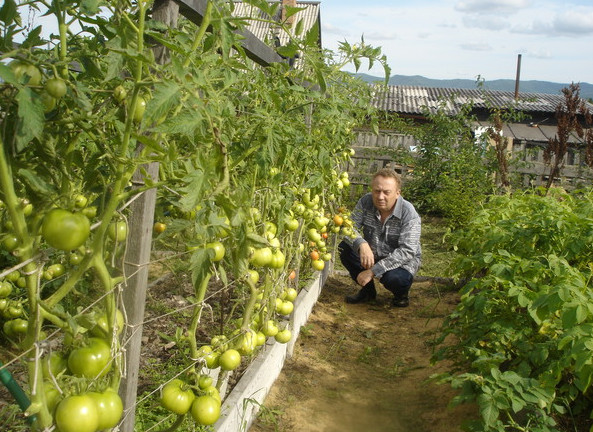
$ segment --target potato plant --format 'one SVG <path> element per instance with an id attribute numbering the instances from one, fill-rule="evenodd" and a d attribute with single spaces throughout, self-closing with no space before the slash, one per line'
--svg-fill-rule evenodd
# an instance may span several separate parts
<path id="1" fill-rule="evenodd" d="M 493 197 L 464 229 L 451 235 L 449 241 L 459 254 L 455 269 L 457 276 L 466 280 L 457 309 L 447 320 L 443 336 L 454 343 L 444 345 L 435 353 L 434 360 L 452 359 L 458 368 L 443 378 L 461 391 L 455 402 L 473 400 L 480 406 L 481 420 L 474 430 L 493 431 L 513 430 L 556 431 L 560 420 L 577 428 L 583 427 L 578 419 L 588 419 L 593 409 L 589 396 L 593 375 L 592 351 L 593 299 L 591 282 L 593 253 L 592 194 L 590 190 L 568 194 L 561 189 L 553 188 L 547 196 L 529 193 Z"/>
<path id="2" fill-rule="evenodd" d="M 247 58 L 233 29 L 243 23 L 231 16 L 228 2 L 210 1 L 200 27 L 182 18 L 174 29 L 152 19 L 150 1 L 55 0 L 51 3 L 35 0 L 22 5 L 6 0 L 1 8 L 0 119 L 0 298 L 2 358 L 9 366 L 23 364 L 29 381 L 24 385 L 31 402 L 26 414 L 37 430 L 94 431 L 116 427 L 124 410 L 118 393 L 125 366 L 122 355 L 130 334 L 121 295 L 130 276 L 123 270 L 130 243 L 130 204 L 148 190 L 156 188 L 158 199 L 154 214 L 156 245 L 183 259 L 194 286 L 192 319 L 179 331 L 181 369 L 175 377 L 165 377 L 159 387 L 161 402 L 186 395 L 189 408 L 171 412 L 181 418 L 190 415 L 199 426 L 215 423 L 223 396 L 218 391 L 226 376 L 257 351 L 268 337 L 285 344 L 292 336 L 284 318 L 290 314 L 298 291 L 297 276 L 321 269 L 331 258 L 336 235 L 349 235 L 351 222 L 340 201 L 349 176 L 340 169 L 351 155 L 352 127 L 372 118 L 369 88 L 339 70 L 346 62 L 381 61 L 380 50 L 364 45 L 354 48 L 344 43 L 340 57 L 317 51 L 315 31 L 304 35 L 297 30 L 282 55 L 302 54 L 305 65 L 297 70 L 282 62 L 262 69 Z M 231 310 L 221 316 L 221 329 L 203 340 L 202 310 L 212 301 L 211 282 L 215 279 L 234 295 Z M 45 28 L 22 22 L 29 8 L 50 18 L 58 32 L 48 36 Z M 166 64 L 156 63 L 152 48 L 166 46 L 170 59 Z M 149 163 L 159 163 L 159 176 L 151 178 L 144 167 Z M 217 383 L 208 381 L 209 369 L 221 369 Z M 253 1 L 269 12 L 277 5 Z"/>

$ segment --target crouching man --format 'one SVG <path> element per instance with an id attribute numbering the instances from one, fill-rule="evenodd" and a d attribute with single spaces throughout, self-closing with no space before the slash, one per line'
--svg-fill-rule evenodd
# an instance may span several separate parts
<path id="1" fill-rule="evenodd" d="M 352 278 L 362 287 L 357 293 L 346 297 L 347 303 L 360 303 L 374 300 L 376 296 L 374 278 L 378 279 L 385 288 L 394 294 L 392 305 L 398 307 L 407 307 L 409 303 L 408 293 L 414 277 L 421 264 L 421 219 L 413 205 L 401 196 L 401 176 L 392 169 L 384 168 L 375 173 L 372 178 L 371 191 L 359 200 L 352 213 L 355 233 L 353 238 L 345 238 L 339 245 L 340 259 Z"/>

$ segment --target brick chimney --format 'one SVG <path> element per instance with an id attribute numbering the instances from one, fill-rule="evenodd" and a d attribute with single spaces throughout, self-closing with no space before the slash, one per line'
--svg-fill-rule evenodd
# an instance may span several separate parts
<path id="1" fill-rule="evenodd" d="M 286 11 L 285 7 L 288 6 L 292 7 L 296 7 L 297 3 L 296 0 L 282 0 L 282 19 L 283 23 L 287 18 L 286 17 Z M 294 15 L 290 16 L 292 17 L 289 17 L 287 21 L 286 20 L 287 25 L 292 25 L 294 17 Z"/>

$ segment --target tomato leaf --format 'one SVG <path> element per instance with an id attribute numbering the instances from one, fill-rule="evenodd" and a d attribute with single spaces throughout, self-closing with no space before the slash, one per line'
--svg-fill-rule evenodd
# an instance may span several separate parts
<path id="1" fill-rule="evenodd" d="M 37 195 L 42 196 L 46 196 L 50 194 L 55 193 L 55 189 L 51 185 L 47 183 L 40 177 L 35 175 L 35 173 L 28 169 L 22 168 L 18 170 L 18 175 L 23 177 L 22 178 L 25 182 L 28 188 L 33 191 Z"/>
<path id="2" fill-rule="evenodd" d="M 99 11 L 99 4 L 98 0 L 81 0 L 80 5 L 82 12 L 88 15 L 94 15 L 98 13 Z"/>
<path id="3" fill-rule="evenodd" d="M 42 30 L 42 26 L 38 26 L 32 30 L 28 33 L 27 37 L 23 42 L 21 46 L 21 48 L 29 48 L 41 45 L 45 43 L 45 42 L 40 36 Z"/>
<path id="4" fill-rule="evenodd" d="M 18 115 L 20 119 L 16 137 L 15 136 L 16 148 L 18 152 L 22 151 L 29 142 L 34 138 L 40 137 L 43 130 L 44 120 L 43 105 L 38 96 L 30 88 L 26 87 L 20 90 L 16 97 L 18 104 Z"/>
<path id="5" fill-rule="evenodd" d="M 0 10 L 0 20 L 6 24 L 7 26 L 11 24 L 18 16 L 16 2 L 13 0 L 4 0 L 4 4 Z"/>
<path id="6" fill-rule="evenodd" d="M 305 43 L 310 46 L 313 46 L 317 44 L 319 40 L 319 26 L 315 25 L 308 31 L 305 37 Z"/>
<path id="7" fill-rule="evenodd" d="M 180 94 L 181 94 L 179 86 L 173 82 L 166 82 L 155 85 L 153 97 L 147 105 L 145 116 L 149 119 L 156 120 L 167 114 L 180 103 Z"/>

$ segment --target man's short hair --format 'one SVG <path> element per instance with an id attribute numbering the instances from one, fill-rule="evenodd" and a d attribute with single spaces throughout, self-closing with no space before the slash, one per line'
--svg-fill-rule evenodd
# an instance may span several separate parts
<path id="1" fill-rule="evenodd" d="M 379 176 L 387 178 L 393 178 L 395 181 L 397 190 L 401 190 L 401 176 L 396 171 L 391 168 L 383 168 L 374 173 L 373 177 L 372 175 L 372 180 Z"/>

